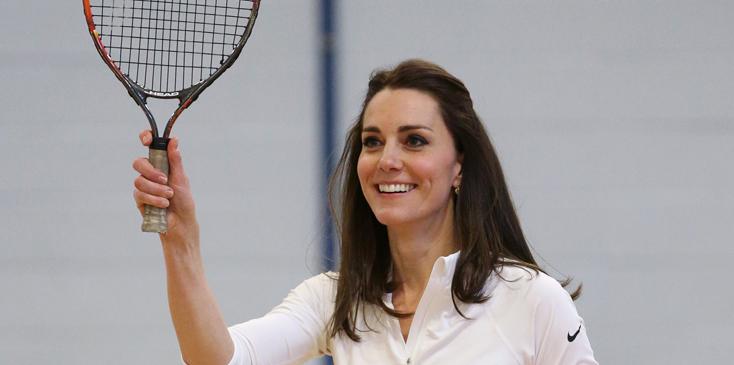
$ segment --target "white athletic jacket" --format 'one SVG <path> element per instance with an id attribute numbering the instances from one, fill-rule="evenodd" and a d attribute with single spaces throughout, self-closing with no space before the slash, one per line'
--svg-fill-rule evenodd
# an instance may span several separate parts
<path id="1" fill-rule="evenodd" d="M 386 314 L 378 308 L 368 308 L 366 322 L 358 322 L 362 341 L 356 342 L 342 335 L 329 339 L 327 327 L 333 311 L 336 288 L 335 273 L 323 274 L 308 279 L 291 291 L 284 301 L 263 317 L 230 327 L 229 331 L 235 345 L 235 352 L 229 365 L 266 365 L 299 364 L 324 354 L 330 354 L 337 365 L 386 364 L 441 365 L 488 364 L 598 365 L 594 358 L 585 327 L 569 295 L 556 280 L 544 274 L 508 265 L 502 268 L 501 275 L 504 280 L 494 275 L 488 280 L 486 288 L 491 297 L 487 302 L 480 304 L 459 304 L 463 314 L 471 319 L 462 318 L 454 308 L 451 298 L 451 282 L 458 253 L 442 257 L 435 262 L 429 281 L 414 315 L 407 341 L 403 340 L 398 320 Z M 391 296 L 388 292 L 383 299 L 391 307 Z"/>

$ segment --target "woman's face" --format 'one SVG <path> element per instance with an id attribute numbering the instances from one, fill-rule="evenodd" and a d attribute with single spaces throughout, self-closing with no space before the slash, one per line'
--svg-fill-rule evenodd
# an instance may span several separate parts
<path id="1" fill-rule="evenodd" d="M 428 94 L 412 89 L 384 89 L 376 94 L 365 108 L 362 130 L 362 149 L 358 161 L 357 170 L 363 193 L 378 221 L 388 226 L 418 223 L 438 224 L 450 216 L 452 209 L 452 188 L 460 183 L 461 163 L 452 138 L 444 122 L 437 102 Z"/>

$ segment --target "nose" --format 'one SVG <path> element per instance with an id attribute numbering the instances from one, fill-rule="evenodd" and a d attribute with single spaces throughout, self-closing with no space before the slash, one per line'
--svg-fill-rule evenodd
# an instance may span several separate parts
<path id="1" fill-rule="evenodd" d="M 381 170 L 386 172 L 400 170 L 403 168 L 403 163 L 399 148 L 394 146 L 386 145 L 383 149 L 380 158 L 378 162 L 378 166 Z"/>

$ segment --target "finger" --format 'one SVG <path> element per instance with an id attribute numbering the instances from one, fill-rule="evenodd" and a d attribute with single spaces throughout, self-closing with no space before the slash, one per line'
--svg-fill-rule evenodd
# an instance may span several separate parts
<path id="1" fill-rule="evenodd" d="M 141 157 L 133 160 L 133 169 L 149 180 L 163 184 L 167 184 L 168 180 L 167 176 L 161 171 L 155 168 L 150 162 L 147 158 Z"/>
<path id="2" fill-rule="evenodd" d="M 173 180 L 181 182 L 185 181 L 186 177 L 185 172 L 183 166 L 181 153 L 179 149 L 179 140 L 175 137 L 171 139 L 168 145 L 169 173 Z"/>
<path id="3" fill-rule="evenodd" d="M 148 205 L 160 208 L 167 208 L 170 204 L 168 199 L 152 195 L 142 192 L 138 190 L 134 190 L 133 196 L 137 206 L 140 210 L 144 205 Z"/>
<path id="4" fill-rule="evenodd" d="M 152 140 L 152 134 L 151 130 L 143 130 L 139 135 L 139 137 L 141 141 L 144 146 L 149 146 Z"/>
<path id="5" fill-rule="evenodd" d="M 160 184 L 152 181 L 148 179 L 141 175 L 134 180 L 134 186 L 140 191 L 152 195 L 171 199 L 174 195 L 174 190 L 170 187 L 164 184 Z"/>

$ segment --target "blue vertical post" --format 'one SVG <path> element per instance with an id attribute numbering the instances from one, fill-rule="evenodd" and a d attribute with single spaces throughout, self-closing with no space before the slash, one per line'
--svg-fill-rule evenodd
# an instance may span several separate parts
<path id="1" fill-rule="evenodd" d="M 334 157 L 335 147 L 334 138 L 336 126 L 336 99 L 337 93 L 336 86 L 336 42 L 337 38 L 335 22 L 337 0 L 320 0 L 320 73 L 321 79 L 319 96 L 321 94 L 321 121 L 322 139 L 321 160 L 322 164 L 321 189 L 324 193 L 321 202 L 321 212 L 323 232 L 322 269 L 327 270 L 334 270 L 336 265 L 334 230 L 328 204 L 328 198 L 326 193 L 330 174 L 335 164 Z M 323 363 L 327 365 L 333 365 L 332 357 L 326 357 Z"/>
<path id="2" fill-rule="evenodd" d="M 334 155 L 335 143 L 334 138 L 336 126 L 336 38 L 335 15 L 336 0 L 320 0 L 320 7 L 321 24 L 320 31 L 321 48 L 320 53 L 320 64 L 321 82 L 320 87 L 321 103 L 322 157 L 322 191 L 326 192 L 326 186 L 328 186 L 329 176 L 334 166 Z M 331 270 L 335 268 L 335 244 L 332 221 L 329 211 L 327 197 L 325 193 L 322 200 L 322 212 L 324 232 L 322 269 Z"/>

